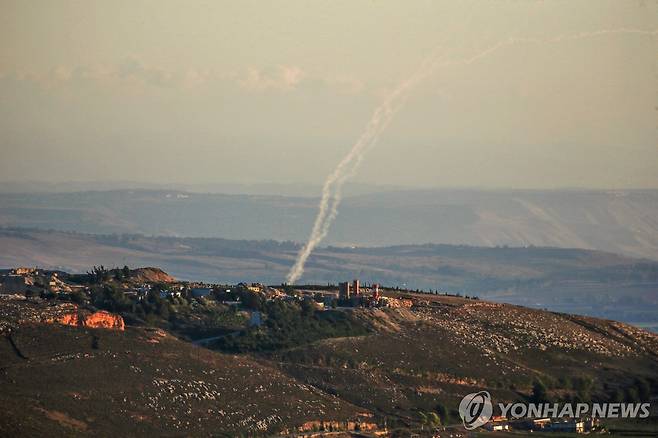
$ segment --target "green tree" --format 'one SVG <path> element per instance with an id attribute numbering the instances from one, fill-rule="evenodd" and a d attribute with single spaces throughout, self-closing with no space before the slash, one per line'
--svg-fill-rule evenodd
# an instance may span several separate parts
<path id="1" fill-rule="evenodd" d="M 624 392 L 619 388 L 617 388 L 612 394 L 610 398 L 612 402 L 619 403 L 623 402 L 624 400 Z"/>
<path id="2" fill-rule="evenodd" d="M 530 397 L 531 402 L 536 403 L 544 403 L 548 402 L 548 395 L 547 388 L 541 380 L 536 380 L 533 384 L 531 398 Z"/>
<path id="3" fill-rule="evenodd" d="M 245 291 L 241 291 L 240 295 L 240 299 L 243 305 L 247 308 L 252 310 L 261 311 L 264 309 L 265 301 L 261 294 L 252 292 L 247 290 Z"/>
<path id="4" fill-rule="evenodd" d="M 636 403 L 640 402 L 640 396 L 639 396 L 637 388 L 633 387 L 630 387 L 625 389 L 625 396 L 624 398 L 626 403 Z"/>
<path id="5" fill-rule="evenodd" d="M 70 294 L 71 300 L 75 303 L 79 304 L 83 304 L 86 302 L 87 296 L 84 292 L 78 289 L 76 289 Z"/>
<path id="6" fill-rule="evenodd" d="M 169 319 L 171 314 L 170 309 L 170 304 L 166 301 L 162 300 L 157 306 L 157 315 L 166 320 L 168 320 Z"/>
<path id="7" fill-rule="evenodd" d="M 304 299 L 301 303 L 301 308 L 302 314 L 303 316 L 307 316 L 312 315 L 315 311 L 315 307 L 310 299 Z"/>
<path id="8" fill-rule="evenodd" d="M 446 407 L 440 403 L 436 406 L 435 410 L 438 415 L 440 419 L 442 424 L 447 424 L 449 421 L 449 413 Z"/>
<path id="9" fill-rule="evenodd" d="M 102 265 L 98 266 L 93 266 L 92 270 L 87 272 L 88 279 L 92 283 L 100 284 L 110 279 L 110 272 Z"/>
<path id="10" fill-rule="evenodd" d="M 442 423 L 440 416 L 436 414 L 438 413 L 433 412 L 429 412 L 428 414 L 427 412 L 427 420 L 429 425 L 435 427 L 441 425 Z"/>
<path id="11" fill-rule="evenodd" d="M 648 402 L 650 398 L 651 394 L 651 389 L 650 385 L 647 380 L 642 378 L 638 378 L 635 383 L 637 390 L 639 398 L 642 402 Z"/>

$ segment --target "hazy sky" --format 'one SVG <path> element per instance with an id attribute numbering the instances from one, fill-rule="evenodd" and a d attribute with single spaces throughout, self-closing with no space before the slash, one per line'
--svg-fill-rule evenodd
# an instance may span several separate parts
<path id="1" fill-rule="evenodd" d="M 451 59 L 468 58 L 508 37 L 547 37 L 620 28 L 658 31 L 658 3 L 654 1 L 436 1 L 133 1 L 0 1 L 0 180 L 129 180 L 149 182 L 320 182 L 356 140 L 383 95 L 415 70 L 430 51 L 443 46 Z M 658 187 L 658 35 L 607 34 L 562 42 L 519 44 L 498 51 L 471 64 L 440 67 L 416 88 L 354 180 L 361 182 L 401 185 L 535 188 L 540 187 Z"/>

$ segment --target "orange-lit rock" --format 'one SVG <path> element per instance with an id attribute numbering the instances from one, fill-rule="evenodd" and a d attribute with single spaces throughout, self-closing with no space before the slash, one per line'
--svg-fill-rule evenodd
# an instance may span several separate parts
<path id="1" fill-rule="evenodd" d="M 165 272 L 158 268 L 150 267 L 145 267 L 132 270 L 130 276 L 131 280 L 141 282 L 157 282 L 172 283 L 176 281 L 176 279 Z"/>
<path id="2" fill-rule="evenodd" d="M 61 313 L 57 316 L 46 319 L 45 322 L 50 323 L 57 323 L 65 325 L 92 328 L 103 328 L 123 331 L 125 327 L 124 319 L 120 316 L 106 311 L 98 311 L 94 313 L 90 313 L 87 311 L 78 311 L 77 306 L 74 306 L 73 311 L 70 310 L 65 313 Z"/>
<path id="3" fill-rule="evenodd" d="M 82 325 L 89 328 L 103 328 L 110 329 L 119 330 L 123 331 L 125 327 L 124 321 L 122 317 L 118 315 L 105 311 L 98 311 L 84 318 Z"/>
<path id="4" fill-rule="evenodd" d="M 56 321 L 60 324 L 73 326 L 77 326 L 81 324 L 80 323 L 78 316 L 78 312 L 74 313 L 65 314 L 59 317 Z"/>
<path id="5" fill-rule="evenodd" d="M 76 326 L 80 325 L 77 305 L 69 303 L 63 303 L 63 304 L 51 307 L 49 307 L 46 311 L 42 313 L 41 318 L 42 321 L 50 324 L 57 323 L 65 325 Z"/>
<path id="6" fill-rule="evenodd" d="M 325 432 L 336 431 L 374 431 L 378 430 L 378 426 L 376 423 L 360 421 L 342 421 L 320 420 L 314 420 L 306 422 L 297 428 L 297 432 L 306 432 L 321 431 Z"/>
<path id="7" fill-rule="evenodd" d="M 408 299 L 387 297 L 385 301 L 386 305 L 391 308 L 411 308 L 414 304 L 412 300 Z"/>
<path id="8" fill-rule="evenodd" d="M 378 426 L 376 423 L 366 422 L 362 422 L 358 423 L 359 427 L 358 428 L 359 431 L 373 431 L 378 430 Z"/>

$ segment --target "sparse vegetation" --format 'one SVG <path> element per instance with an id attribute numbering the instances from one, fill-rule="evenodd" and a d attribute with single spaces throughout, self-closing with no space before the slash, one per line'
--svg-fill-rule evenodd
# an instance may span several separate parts
<path id="1" fill-rule="evenodd" d="M 247 329 L 233 336 L 225 336 L 212 345 L 221 350 L 231 352 L 269 351 L 294 347 L 327 338 L 363 335 L 368 333 L 367 328 L 357 320 L 344 312 L 332 311 L 317 311 L 304 302 L 300 304 L 293 302 L 273 301 L 264 306 L 266 318 L 264 326 Z"/>
<path id="2" fill-rule="evenodd" d="M 530 399 L 531 403 L 547 403 L 550 401 L 548 397 L 548 391 L 546 385 L 540 380 L 538 379 L 534 381 L 532 388 L 532 393 Z"/>
<path id="3" fill-rule="evenodd" d="M 211 403 L 234 394 L 225 394 L 230 382 L 212 379 L 218 370 L 210 366 L 197 370 L 181 367 L 171 369 L 168 355 L 185 354 L 177 363 L 220 364 L 224 370 L 229 356 L 239 364 L 258 362 L 268 368 L 261 374 L 287 376 L 302 393 L 322 394 L 323 406 L 313 414 L 338 412 L 331 407 L 343 404 L 352 415 L 356 409 L 377 413 L 376 422 L 387 425 L 401 437 L 412 431 L 429 431 L 460 422 L 456 408 L 462 395 L 485 388 L 499 401 L 614 401 L 633 402 L 656 397 L 658 382 L 654 375 L 658 337 L 625 324 L 571 315 L 552 313 L 445 294 L 414 292 L 382 288 L 384 296 L 408 299 L 411 308 L 333 308 L 321 292 L 332 289 L 332 285 L 309 288 L 307 293 L 290 286 L 281 291 L 255 284 L 205 287 L 205 295 L 192 295 L 192 284 L 172 281 L 161 271 L 118 270 L 101 267 L 76 278 L 70 292 L 42 293 L 43 299 L 0 301 L 3 320 L 0 329 L 11 331 L 9 362 L 39 364 L 42 357 L 55 364 L 62 360 L 80 367 L 93 363 L 98 373 L 105 372 L 103 362 L 91 362 L 93 358 L 113 358 L 113 371 L 129 369 L 130 383 L 146 388 L 144 399 L 133 399 L 121 410 L 138 411 L 171 429 L 191 434 L 223 416 Z M 52 322 L 76 309 L 102 309 L 122 315 L 128 326 L 124 335 L 109 335 L 101 331 L 82 332 L 77 328 L 37 331 L 46 320 Z M 221 430 L 235 431 L 248 424 L 253 435 L 262 431 L 280 431 L 284 424 L 300 425 L 285 419 L 281 411 L 272 411 L 271 417 L 222 423 Z M 178 342 L 173 351 L 159 349 L 173 340 L 170 333 L 181 339 L 202 340 L 205 348 Z M 260 386 L 245 396 L 249 405 L 261 404 Z M 191 414 L 203 419 L 197 430 L 184 422 Z M 57 392 L 49 392 L 59 406 L 68 406 Z M 310 421 L 308 430 L 323 430 L 321 423 Z M 286 418 L 309 419 L 303 411 Z M 149 349 L 148 365 L 144 363 L 143 350 Z M 65 414 L 78 419 L 68 407 Z M 256 323 L 250 326 L 251 318 L 257 312 Z M 238 417 L 248 411 L 236 409 Z M 329 303 L 322 311 L 319 302 Z"/>
<path id="4" fill-rule="evenodd" d="M 573 249 L 530 247 L 521 248 L 505 247 L 487 248 L 458 245 L 407 245 L 381 248 L 322 248 L 317 253 L 318 260 L 313 272 L 323 282 L 335 283 L 340 279 L 351 278 L 356 271 L 364 282 L 375 281 L 401 290 L 407 287 L 431 289 L 434 294 L 457 293 L 487 300 L 493 297 L 514 303 L 556 309 L 625 321 L 655 323 L 658 309 L 650 297 L 658 285 L 658 263 L 647 260 L 634 259 L 601 252 Z M 0 245 L 5 247 L 8 255 L 18 244 L 25 252 L 39 254 L 38 260 L 45 260 L 53 266 L 61 265 L 63 259 L 75 264 L 88 263 L 87 257 L 110 258 L 117 250 L 134 260 L 144 260 L 144 253 L 154 253 L 163 267 L 199 280 L 212 282 L 219 278 L 229 282 L 237 283 L 253 275 L 253 271 L 244 271 L 245 263 L 268 267 L 257 272 L 262 282 L 279 283 L 288 270 L 290 258 L 299 248 L 290 242 L 232 240 L 204 238 L 148 237 L 136 234 L 116 235 L 95 235 L 38 230 L 0 228 Z M 75 255 L 84 247 L 85 260 L 61 249 L 72 248 Z M 86 281 L 87 274 L 80 274 L 80 281 Z M 179 263 L 182 256 L 186 261 L 184 266 Z"/>

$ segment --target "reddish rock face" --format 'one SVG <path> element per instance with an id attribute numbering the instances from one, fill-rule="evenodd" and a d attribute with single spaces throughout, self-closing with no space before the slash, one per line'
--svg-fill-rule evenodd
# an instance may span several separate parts
<path id="1" fill-rule="evenodd" d="M 93 328 L 102 328 L 118 330 L 124 331 L 125 327 L 124 321 L 121 316 L 104 311 L 98 311 L 88 316 L 82 321 L 82 325 L 86 327 Z"/>
<path id="2" fill-rule="evenodd" d="M 158 268 L 150 267 L 143 268 L 138 268 L 131 271 L 130 279 L 142 282 L 158 282 L 171 283 L 176 282 L 176 279 L 165 272 Z"/>
<path id="3" fill-rule="evenodd" d="M 359 421 L 349 421 L 345 422 L 328 420 L 314 420 L 306 422 L 297 428 L 299 432 L 324 431 L 355 431 L 359 430 L 364 431 L 374 431 L 378 430 L 378 426 L 376 423 Z"/>
<path id="4" fill-rule="evenodd" d="M 53 319 L 50 319 L 46 322 L 56 322 L 65 325 L 92 328 L 101 328 L 124 331 L 125 327 L 124 319 L 120 316 L 106 311 L 98 311 L 92 314 L 80 315 L 76 310 L 75 312 L 67 313 Z"/>
<path id="5" fill-rule="evenodd" d="M 59 323 L 65 325 L 76 326 L 80 325 L 80 322 L 77 313 L 69 313 L 71 314 L 67 314 L 63 315 L 56 320 Z"/>

